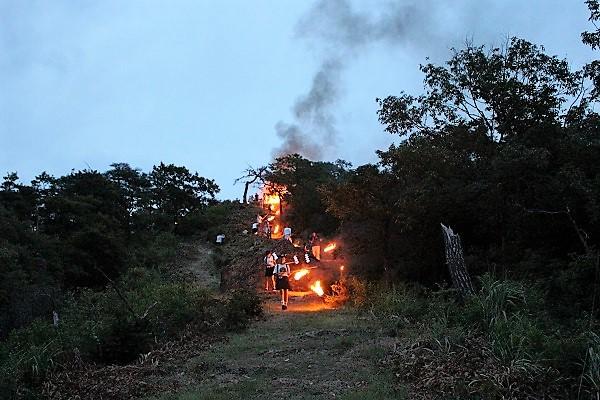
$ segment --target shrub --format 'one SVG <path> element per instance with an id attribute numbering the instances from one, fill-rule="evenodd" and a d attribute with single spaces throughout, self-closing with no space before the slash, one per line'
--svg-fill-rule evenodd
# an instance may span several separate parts
<path id="1" fill-rule="evenodd" d="M 583 378 L 587 384 L 591 392 L 597 393 L 596 395 L 600 394 L 600 336 L 593 332 L 590 332 L 588 346 L 584 363 L 583 374 Z"/>
<path id="2" fill-rule="evenodd" d="M 161 232 L 156 234 L 144 234 L 140 233 L 136 239 L 136 243 L 130 247 L 128 258 L 129 265 L 133 266 L 149 268 L 155 268 L 174 258 L 176 254 L 177 246 L 179 242 L 178 238 L 171 232 Z"/>
<path id="3" fill-rule="evenodd" d="M 187 284 L 151 282 L 141 288 L 137 291 L 130 294 L 136 313 L 141 316 L 147 312 L 148 327 L 154 336 L 161 340 L 172 337 L 187 324 L 195 320 L 201 320 L 209 313 L 208 309 L 212 302 L 212 296 L 208 290 L 191 284 Z"/>
<path id="4" fill-rule="evenodd" d="M 84 361 L 121 364 L 133 361 L 142 353 L 147 352 L 158 342 L 174 338 L 189 324 L 200 330 L 209 331 L 217 329 L 238 330 L 247 327 L 251 317 L 259 315 L 262 310 L 260 300 L 253 291 L 236 291 L 225 303 L 216 299 L 208 290 L 192 284 L 165 282 L 157 272 L 141 269 L 133 269 L 117 285 L 126 302 L 111 287 L 101 292 L 84 289 L 69 295 L 60 311 L 60 323 L 57 329 L 48 321 L 38 321 L 26 328 L 13 332 L 7 341 L 0 343 L 0 393 L 15 393 L 25 387 L 38 387 L 49 370 L 59 363 L 67 363 L 80 358 Z"/>
<path id="5" fill-rule="evenodd" d="M 349 296 L 351 301 L 354 306 L 362 307 L 366 305 L 369 295 L 367 286 L 366 282 L 354 276 L 351 276 L 345 280 L 344 283 L 347 287 Z"/>
<path id="6" fill-rule="evenodd" d="M 224 312 L 224 325 L 227 330 L 241 330 L 246 328 L 250 321 L 251 317 L 255 317 L 262 314 L 262 307 L 260 298 L 257 296 L 256 292 L 247 290 L 237 290 L 233 292 L 231 297 L 227 303 Z"/>
<path id="7" fill-rule="evenodd" d="M 46 371 L 59 362 L 62 352 L 60 344 L 60 339 L 55 328 L 48 321 L 36 320 L 26 328 L 13 332 L 4 343 L 0 344 L 0 392 L 8 395 L 12 393 L 13 395 L 19 391 L 19 398 L 35 397 L 35 392 L 33 388 L 43 381 L 46 375 Z"/>
<path id="8" fill-rule="evenodd" d="M 212 255 L 212 259 L 213 263 L 218 270 L 222 270 L 226 267 L 231 263 L 231 259 L 223 253 L 223 251 L 221 248 L 217 247 L 213 253 Z"/>

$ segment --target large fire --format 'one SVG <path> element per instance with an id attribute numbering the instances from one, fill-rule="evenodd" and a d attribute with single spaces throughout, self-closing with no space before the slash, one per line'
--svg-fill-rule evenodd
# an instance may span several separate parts
<path id="1" fill-rule="evenodd" d="M 266 221 L 271 228 L 270 235 L 270 239 L 280 239 L 283 237 L 282 220 L 283 215 L 282 214 L 285 204 L 283 197 L 287 192 L 286 187 L 281 185 L 267 183 L 261 188 L 263 203 L 263 209 L 267 212 Z"/>
<path id="2" fill-rule="evenodd" d="M 334 250 L 337 246 L 336 243 L 330 243 L 324 248 L 323 252 L 327 253 Z"/>
<path id="3" fill-rule="evenodd" d="M 310 289 L 314 292 L 320 297 L 324 295 L 324 291 L 319 280 L 318 279 L 315 283 L 310 286 Z"/>
<path id="4" fill-rule="evenodd" d="M 308 269 L 302 269 L 294 273 L 294 279 L 297 281 L 309 274 L 310 270 Z"/>
<path id="5" fill-rule="evenodd" d="M 263 194 L 263 201 L 267 209 L 271 212 L 275 212 L 277 214 L 281 213 L 280 212 L 281 206 L 281 200 L 279 195 L 275 193 L 276 194 L 272 194 L 265 192 Z"/>

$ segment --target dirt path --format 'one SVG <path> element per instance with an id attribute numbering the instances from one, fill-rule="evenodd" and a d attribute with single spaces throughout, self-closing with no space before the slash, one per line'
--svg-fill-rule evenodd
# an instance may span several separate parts
<path id="1" fill-rule="evenodd" d="M 404 397 L 392 389 L 392 372 L 386 368 L 384 361 L 386 354 L 390 354 L 393 340 L 384 336 L 369 319 L 361 318 L 353 311 L 328 308 L 316 295 L 303 292 L 293 292 L 288 311 L 282 311 L 276 293 L 265 293 L 265 318 L 255 323 L 245 332 L 230 335 L 226 342 L 216 343 L 197 357 L 187 361 L 186 370 L 196 384 L 182 392 L 163 396 L 159 399 L 260 399 L 264 398 L 309 399 L 391 399 Z"/>
<path id="2" fill-rule="evenodd" d="M 218 290 L 220 282 L 219 274 L 214 265 L 213 257 L 214 253 L 213 248 L 204 242 L 197 241 L 195 242 L 182 244 L 180 250 L 181 254 L 180 267 L 183 273 L 189 274 L 191 279 L 209 289 Z"/>

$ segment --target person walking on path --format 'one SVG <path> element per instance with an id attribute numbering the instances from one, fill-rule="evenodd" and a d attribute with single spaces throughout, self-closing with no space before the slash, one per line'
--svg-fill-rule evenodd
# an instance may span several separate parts
<path id="1" fill-rule="evenodd" d="M 284 236 L 284 240 L 288 240 L 291 243 L 293 243 L 292 238 L 292 229 L 289 227 L 285 227 L 283 231 Z"/>
<path id="2" fill-rule="evenodd" d="M 290 272 L 290 267 L 287 265 L 285 256 L 282 256 L 278 261 L 275 267 L 276 283 L 276 289 L 281 291 L 281 298 L 282 310 L 287 310 L 289 295 L 289 291 L 291 288 L 289 280 Z"/>
<path id="3" fill-rule="evenodd" d="M 265 290 L 268 291 L 270 286 L 272 290 L 276 290 L 275 287 L 274 269 L 276 264 L 275 259 L 272 252 L 269 250 L 265 252 L 264 260 L 265 270 Z"/>
<path id="4" fill-rule="evenodd" d="M 320 243 L 321 239 L 320 238 L 316 232 L 313 232 L 310 237 L 309 241 L 311 245 L 312 254 L 314 258 L 320 261 L 321 255 L 321 248 Z"/>
<path id="5" fill-rule="evenodd" d="M 267 220 L 265 220 L 264 225 L 264 229 L 265 237 L 266 237 L 270 239 L 272 238 L 271 231 L 271 226 L 269 221 Z"/>

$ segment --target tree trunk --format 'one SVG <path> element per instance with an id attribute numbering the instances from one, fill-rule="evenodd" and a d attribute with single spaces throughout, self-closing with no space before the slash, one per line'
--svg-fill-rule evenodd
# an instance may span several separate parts
<path id="1" fill-rule="evenodd" d="M 453 286 L 457 289 L 463 298 L 470 296 L 474 293 L 472 282 L 466 268 L 460 236 L 452 231 L 452 229 L 441 224 L 444 237 L 446 259 L 450 274 Z"/>
<path id="2" fill-rule="evenodd" d="M 249 187 L 249 186 L 251 183 L 250 181 L 246 181 L 244 190 L 242 203 L 245 204 L 247 203 L 247 195 Z"/>

